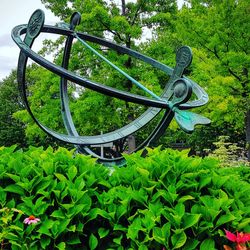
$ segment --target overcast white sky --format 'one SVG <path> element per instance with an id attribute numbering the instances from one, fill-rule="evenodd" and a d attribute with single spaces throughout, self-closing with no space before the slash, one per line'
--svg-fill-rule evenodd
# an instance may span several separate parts
<path id="1" fill-rule="evenodd" d="M 0 25 L 1 23 L 0 32 L 0 81 L 4 78 L 10 74 L 11 70 L 16 68 L 19 53 L 19 49 L 13 41 L 11 37 L 11 31 L 14 26 L 21 24 L 25 24 L 28 22 L 29 18 L 34 11 L 38 8 L 44 10 L 45 14 L 45 24 L 53 25 L 60 20 L 56 17 L 48 10 L 43 5 L 40 0 L 0 0 Z M 34 49 L 37 50 L 42 45 L 38 43 Z M 181 6 L 184 0 L 178 0 L 179 7 Z"/>
<path id="2" fill-rule="evenodd" d="M 8 76 L 12 69 L 16 69 L 19 52 L 19 49 L 13 41 L 11 37 L 11 31 L 14 26 L 21 24 L 25 24 L 28 22 L 29 18 L 34 11 L 39 8 L 45 11 L 45 23 L 53 25 L 60 20 L 56 17 L 48 10 L 46 10 L 44 6 L 40 0 L 0 0 L 0 21 L 1 25 L 0 30 L 0 80 Z"/>

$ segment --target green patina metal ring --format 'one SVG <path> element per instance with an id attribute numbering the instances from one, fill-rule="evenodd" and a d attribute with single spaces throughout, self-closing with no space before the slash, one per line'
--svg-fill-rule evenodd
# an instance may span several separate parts
<path id="1" fill-rule="evenodd" d="M 98 158 L 100 162 L 109 163 L 121 164 L 125 161 L 122 156 L 111 158 L 106 158 L 96 154 L 91 148 L 91 145 L 99 145 L 119 140 L 123 140 L 140 129 L 157 116 L 162 109 L 165 110 L 164 116 L 156 127 L 148 137 L 135 151 L 150 145 L 160 137 L 167 128 L 173 117 L 177 118 L 181 124 L 180 125 L 185 131 L 190 132 L 197 123 L 206 124 L 210 121 L 199 119 L 196 114 L 195 120 L 190 123 L 191 113 L 183 110 L 201 106 L 207 103 L 208 97 L 206 93 L 200 86 L 182 75 L 184 70 L 191 62 L 192 58 L 192 53 L 190 48 L 186 46 L 181 47 L 177 52 L 176 59 L 176 67 L 173 69 L 153 59 L 128 48 L 113 43 L 97 37 L 74 31 L 75 27 L 79 24 L 81 15 L 77 12 L 72 15 L 69 28 L 44 25 L 44 13 L 40 10 L 36 10 L 31 17 L 28 25 L 20 25 L 15 27 L 12 31 L 12 37 L 21 50 L 19 57 L 17 74 L 19 87 L 28 112 L 39 127 L 51 136 L 62 141 L 76 145 L 79 151 L 93 156 Z M 156 100 L 122 91 L 97 83 L 81 77 L 67 70 L 69 62 L 71 49 L 74 38 L 78 38 L 85 42 L 86 41 L 92 42 L 101 45 L 143 61 L 163 71 L 170 76 L 170 78 L 161 96 Z M 80 136 L 77 132 L 72 119 L 69 104 L 67 86 L 68 79 L 80 85 L 110 96 L 118 98 L 123 100 L 140 104 L 150 106 L 144 113 L 129 124 L 112 132 L 94 136 Z M 64 122 L 68 135 L 58 133 L 43 125 L 34 115 L 29 105 L 27 97 L 25 76 L 27 60 L 29 57 L 40 65 L 57 74 L 61 77 L 60 90 L 61 101 L 62 105 L 61 109 Z M 31 48 L 34 40 L 41 32 L 52 33 L 67 36 L 63 58 L 63 62 L 61 66 L 55 65 L 34 52 Z M 193 101 L 188 101 L 193 92 L 198 98 Z M 26 34 L 24 40 L 20 39 L 22 34 Z"/>

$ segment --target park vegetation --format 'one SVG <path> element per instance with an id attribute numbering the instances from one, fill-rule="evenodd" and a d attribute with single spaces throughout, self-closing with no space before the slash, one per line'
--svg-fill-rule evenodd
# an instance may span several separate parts
<path id="1" fill-rule="evenodd" d="M 189 45 L 193 52 L 193 63 L 183 73 L 204 88 L 209 96 L 209 104 L 194 111 L 207 117 L 212 121 L 211 125 L 197 127 L 192 134 L 185 134 L 173 120 L 155 149 L 148 148 L 146 158 L 141 157 L 141 152 L 130 155 L 124 154 L 127 164 L 122 168 L 102 166 L 95 159 L 77 154 L 72 146 L 54 140 L 38 128 L 26 111 L 18 91 L 15 68 L 0 84 L 0 249 L 121 249 L 167 249 L 210 249 L 223 249 L 223 245 L 228 245 L 233 249 L 237 243 L 230 243 L 224 234 L 250 232 L 250 169 L 248 165 L 250 160 L 250 45 L 250 4 L 248 0 L 186 0 L 180 9 L 176 0 L 83 0 L 42 0 L 43 4 L 64 22 L 68 23 L 73 12 L 80 11 L 82 20 L 76 30 L 107 39 L 145 54 L 171 67 L 175 67 L 175 53 L 180 46 Z M 147 107 L 115 99 L 78 86 L 70 81 L 69 86 L 70 107 L 77 131 L 81 135 L 93 135 L 112 131 L 128 123 L 144 112 Z M 28 99 L 32 110 L 41 122 L 56 131 L 66 133 L 61 115 L 59 86 L 61 78 L 33 63 L 27 69 Z M 73 45 L 69 67 L 71 71 L 97 82 L 136 94 L 146 95 L 128 80 L 75 41 Z M 159 95 L 169 79 L 167 75 L 144 63 L 95 44 L 90 45 L 149 89 Z M 57 37 L 56 41 L 46 40 L 39 53 L 46 57 L 52 55 L 55 64 L 61 65 L 65 37 Z M 134 135 L 136 144 L 141 143 L 156 124 L 152 123 Z M 168 149 L 177 145 L 187 149 L 182 151 Z"/>
<path id="2" fill-rule="evenodd" d="M 183 249 L 190 250 L 195 249 L 208 250 L 223 249 L 223 245 L 235 246 L 225 238 L 225 230 L 233 232 L 250 232 L 250 185 L 249 180 L 250 174 L 249 167 L 244 166 L 234 167 L 220 167 L 214 158 L 208 158 L 188 157 L 187 151 L 180 152 L 168 149 L 164 150 L 157 148 L 153 150 L 148 149 L 148 157 L 144 158 L 140 156 L 140 152 L 126 156 L 127 166 L 122 168 L 115 167 L 111 169 L 99 164 L 92 158 L 80 155 L 62 148 L 56 150 L 31 147 L 26 151 L 18 150 L 13 146 L 0 149 L 0 179 L 1 183 L 0 192 L 0 241 L 3 249 L 27 249 L 31 250 L 42 249 L 92 249 L 119 249 L 142 250 Z M 26 224 L 28 220 L 33 220 L 34 223 Z"/>
<path id="3" fill-rule="evenodd" d="M 78 10 L 82 15 L 82 21 L 77 30 L 102 37 L 141 52 L 161 62 L 174 67 L 175 63 L 175 52 L 182 45 L 191 46 L 194 56 L 192 64 L 184 73 L 204 88 L 208 92 L 210 100 L 208 105 L 197 110 L 210 119 L 213 123 L 209 126 L 198 127 L 192 135 L 185 135 L 174 122 L 159 143 L 169 148 L 172 144 L 180 143 L 185 147 L 190 147 L 194 153 L 202 155 L 215 149 L 214 143 L 218 141 L 220 136 L 225 136 L 230 143 L 236 143 L 240 149 L 240 156 L 244 158 L 249 149 L 250 135 L 250 94 L 249 71 L 250 65 L 249 48 L 249 25 L 250 21 L 249 8 L 249 1 L 244 0 L 238 1 L 185 1 L 185 5 L 178 9 L 176 1 L 171 0 L 165 1 L 152 0 L 148 1 L 121 1 L 85 0 L 84 4 L 80 1 L 65 1 L 43 0 L 44 5 L 48 8 L 63 21 L 68 22 L 72 13 Z M 144 111 L 146 107 L 111 98 L 77 86 L 71 82 L 69 89 L 71 96 L 71 107 L 73 119 L 80 135 L 91 135 L 114 130 L 134 119 Z M 15 143 L 23 147 L 30 145 L 51 145 L 55 147 L 59 143 L 52 140 L 33 123 L 22 104 L 16 87 L 15 70 L 1 84 L 0 113 L 1 129 L 0 133 L 1 145 L 10 145 Z M 31 107 L 41 122 L 53 129 L 65 133 L 60 112 L 59 85 L 60 78 L 34 64 L 29 67 L 27 76 L 30 96 L 29 100 Z M 79 42 L 74 42 L 69 69 L 83 76 L 107 85 L 139 94 L 146 95 L 128 80 L 83 47 Z M 116 52 L 91 44 L 122 69 L 154 92 L 160 94 L 169 77 L 149 66 L 125 55 L 118 55 Z M 48 40 L 44 41 L 44 47 L 40 53 L 44 55 L 53 54 L 55 63 L 60 65 L 62 57 L 62 47 L 65 39 L 61 37 L 53 42 Z M 143 140 L 150 127 L 135 135 L 137 143 Z"/>

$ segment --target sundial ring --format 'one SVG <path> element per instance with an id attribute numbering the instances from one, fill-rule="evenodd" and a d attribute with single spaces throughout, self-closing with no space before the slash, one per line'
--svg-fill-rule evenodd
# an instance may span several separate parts
<path id="1" fill-rule="evenodd" d="M 141 149 L 146 146 L 153 145 L 153 142 L 159 139 L 174 117 L 181 128 L 187 132 L 193 131 L 196 124 L 208 124 L 209 120 L 202 117 L 196 114 L 185 110 L 193 107 L 204 105 L 208 100 L 205 91 L 189 79 L 182 75 L 184 70 L 192 62 L 192 53 L 190 48 L 186 46 L 181 47 L 176 54 L 176 67 L 173 69 L 155 60 L 136 51 L 88 34 L 74 31 L 75 26 L 80 24 L 81 14 L 77 12 L 73 14 L 69 25 L 59 27 L 46 25 L 44 28 L 44 14 L 42 10 L 36 10 L 32 15 L 29 21 L 28 25 L 20 25 L 15 27 L 12 32 L 12 37 L 21 50 L 18 66 L 18 83 L 22 93 L 25 104 L 29 113 L 33 119 L 42 130 L 53 137 L 64 142 L 76 145 L 78 151 L 92 156 L 98 158 L 100 162 L 110 164 L 125 164 L 122 155 L 115 155 L 108 153 L 106 156 L 101 154 L 95 153 L 95 147 L 92 145 L 102 145 L 111 142 L 119 142 L 123 143 L 127 137 L 141 129 L 154 119 L 163 109 L 164 115 L 159 120 L 157 125 L 152 131 L 148 131 L 148 136 L 134 151 Z M 156 68 L 161 70 L 170 76 L 169 84 L 164 90 L 160 97 L 155 95 L 155 101 L 154 99 L 109 87 L 101 83 L 95 82 L 80 76 L 68 70 L 71 46 L 74 38 L 80 41 L 90 49 L 90 47 L 87 42 L 93 43 L 110 48 L 118 53 L 126 54 L 134 58 L 142 61 Z M 69 106 L 67 99 L 67 81 L 71 81 L 79 85 L 112 97 L 142 105 L 151 106 L 144 113 L 128 124 L 113 131 L 98 135 L 78 135 L 71 116 Z M 62 106 L 62 114 L 68 134 L 63 134 L 55 131 L 43 125 L 35 116 L 29 106 L 25 77 L 27 61 L 28 57 L 32 59 L 40 65 L 45 68 L 60 76 L 61 80 L 60 90 L 62 90 L 61 98 L 65 101 Z M 60 35 L 67 36 L 62 66 L 57 65 L 45 59 L 31 49 L 34 41 L 40 32 L 49 33 Z M 193 91 L 198 99 L 189 101 Z M 27 33 L 23 41 L 20 36 Z M 127 79 L 133 78 L 126 74 Z M 121 153 L 125 151 L 121 148 Z"/>
<path id="2" fill-rule="evenodd" d="M 37 37 L 39 34 L 44 24 L 45 16 L 43 11 L 39 9 L 37 9 L 32 15 L 29 20 L 27 28 L 27 35 L 33 39 Z"/>
<path id="3" fill-rule="evenodd" d="M 179 48 L 176 54 L 176 61 L 177 65 L 182 66 L 180 67 L 186 68 L 191 64 L 192 60 L 192 52 L 190 47 L 186 46 L 181 46 L 183 47 Z"/>

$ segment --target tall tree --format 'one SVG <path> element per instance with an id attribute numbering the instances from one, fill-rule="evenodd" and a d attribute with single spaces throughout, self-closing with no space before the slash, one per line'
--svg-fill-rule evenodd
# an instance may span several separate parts
<path id="1" fill-rule="evenodd" d="M 0 83 L 0 146 L 9 146 L 15 144 L 20 145 L 18 146 L 24 147 L 26 143 L 25 142 L 25 125 L 12 115 L 19 110 L 24 109 L 24 106 L 20 98 L 17 86 L 16 75 L 16 71 L 11 71 L 13 72 Z"/>
<path id="2" fill-rule="evenodd" d="M 176 15 L 177 9 L 177 5 L 175 0 L 164 1 L 160 0 L 145 1 L 147 0 L 127 1 L 123 0 L 119 1 L 90 0 L 80 1 L 81 0 L 69 1 L 41 0 L 47 7 L 64 21 L 69 22 L 70 15 L 75 11 L 81 12 L 82 21 L 77 30 L 82 31 L 108 39 L 125 46 L 140 50 L 141 39 L 145 36 L 145 31 L 151 34 L 157 29 L 163 25 L 167 25 L 171 28 L 171 15 Z M 83 88 L 78 88 L 70 82 L 71 104 L 72 115 L 80 134 L 87 135 L 113 130 L 127 123 L 129 119 L 133 119 L 146 108 L 105 96 Z M 83 76 L 107 85 L 136 93 L 140 93 L 145 94 L 141 90 L 133 86 L 131 82 L 115 71 L 97 57 L 93 56 L 92 52 L 85 49 L 81 43 L 75 42 L 73 45 L 69 69 Z M 32 75 L 33 83 L 30 88 L 33 93 L 39 92 L 29 99 L 34 109 L 39 106 L 39 111 L 44 110 L 44 114 L 40 114 L 40 120 L 55 129 L 60 128 L 60 121 L 49 122 L 49 118 L 45 116 L 46 112 L 51 112 L 51 121 L 55 118 L 58 112 L 53 113 L 52 108 L 57 100 L 59 90 L 58 85 L 59 79 L 55 80 L 56 78 L 40 69 L 33 69 L 38 71 Z M 103 47 L 92 44 L 90 45 L 102 53 L 109 59 L 129 74 L 146 85 L 149 89 L 153 89 L 160 92 L 160 88 L 158 76 L 153 69 L 150 74 L 147 65 L 137 61 L 125 55 L 119 55 L 115 52 Z M 58 45 L 63 43 L 63 37 L 56 42 L 46 41 L 44 52 L 57 52 L 56 63 L 60 65 L 62 57 L 62 51 Z M 37 132 L 33 128 L 29 133 L 33 138 Z M 47 81 L 46 87 L 41 87 L 41 83 Z M 55 97 L 50 104 L 49 100 L 51 96 Z M 46 99 L 45 103 L 40 101 Z"/>
<path id="3" fill-rule="evenodd" d="M 249 96 L 250 92 L 249 72 L 250 68 L 250 45 L 249 47 L 250 32 L 249 28 L 250 24 L 250 3 L 246 0 L 223 0 L 219 1 L 215 0 L 188 0 L 185 7 L 179 12 L 178 19 L 175 23 L 177 31 L 177 36 L 181 42 L 186 43 L 195 48 L 199 51 L 200 60 L 205 62 L 199 72 L 192 72 L 198 77 L 207 83 L 210 96 L 210 116 L 215 123 L 220 127 L 229 127 L 229 131 L 239 135 L 245 127 L 246 144 L 248 149 L 248 157 L 250 161 L 250 100 Z"/>

